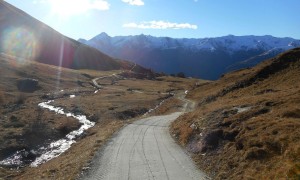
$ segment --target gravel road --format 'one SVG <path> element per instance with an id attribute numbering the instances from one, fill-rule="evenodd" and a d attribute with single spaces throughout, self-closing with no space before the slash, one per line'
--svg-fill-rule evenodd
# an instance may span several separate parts
<path id="1" fill-rule="evenodd" d="M 151 179 L 171 180 L 208 179 L 206 175 L 195 167 L 193 162 L 180 146 L 175 143 L 169 133 L 169 124 L 183 113 L 177 112 L 172 114 L 163 116 L 154 116 L 136 121 L 133 123 L 126 126 L 110 140 L 104 148 L 100 150 L 94 159 L 89 170 L 84 172 L 80 179 L 91 179 L 128 180 L 134 179 L 138 180 Z"/>

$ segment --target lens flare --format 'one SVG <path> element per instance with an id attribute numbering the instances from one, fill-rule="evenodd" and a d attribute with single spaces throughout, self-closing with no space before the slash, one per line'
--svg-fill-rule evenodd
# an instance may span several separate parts
<path id="1" fill-rule="evenodd" d="M 2 35 L 2 41 L 3 53 L 16 59 L 18 63 L 22 64 L 26 63 L 26 60 L 33 60 L 38 56 L 39 52 L 39 47 L 37 39 L 33 33 L 27 29 L 23 27 L 19 27 L 17 28 L 9 28 L 4 31 Z"/>

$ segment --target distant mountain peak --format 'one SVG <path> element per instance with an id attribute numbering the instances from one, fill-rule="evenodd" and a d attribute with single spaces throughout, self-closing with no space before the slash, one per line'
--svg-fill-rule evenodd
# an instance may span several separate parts
<path id="1" fill-rule="evenodd" d="M 90 40 L 97 39 L 101 39 L 106 40 L 104 39 L 109 39 L 110 37 L 107 33 L 103 32 L 101 33 Z"/>
<path id="2" fill-rule="evenodd" d="M 105 37 L 110 36 L 105 32 L 100 33 L 98 36 L 102 36 Z"/>

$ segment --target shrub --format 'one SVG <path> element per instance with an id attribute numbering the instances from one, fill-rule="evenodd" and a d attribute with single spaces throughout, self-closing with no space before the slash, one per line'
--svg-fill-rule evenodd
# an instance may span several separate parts
<path id="1" fill-rule="evenodd" d="M 47 123 L 43 121 L 43 110 L 40 108 L 38 108 L 36 114 L 37 112 L 37 118 L 26 126 L 27 127 L 23 129 L 23 133 L 24 143 L 25 145 L 31 148 L 41 144 L 45 143 L 46 140 L 51 139 L 53 130 L 50 128 L 49 127 Z"/>
<path id="2" fill-rule="evenodd" d="M 4 93 L 3 91 L 0 91 L 0 105 L 4 104 L 4 99 L 5 101 L 4 96 L 5 98 Z"/>
<path id="3" fill-rule="evenodd" d="M 186 77 L 184 73 L 183 72 L 179 72 L 177 75 L 177 77 L 184 78 Z"/>
<path id="4" fill-rule="evenodd" d="M 16 102 L 14 103 L 19 104 L 24 104 L 27 98 L 25 94 L 24 93 L 20 93 L 18 97 L 17 98 Z"/>
<path id="5" fill-rule="evenodd" d="M 25 127 L 25 124 L 21 122 L 9 122 L 5 124 L 2 126 L 5 128 L 20 128 Z"/>
<path id="6" fill-rule="evenodd" d="M 3 125 L 4 128 L 20 128 L 25 126 L 25 124 L 19 121 L 18 117 L 17 117 L 14 115 L 13 114 L 10 118 L 10 121 L 9 121 L 4 124 Z"/>

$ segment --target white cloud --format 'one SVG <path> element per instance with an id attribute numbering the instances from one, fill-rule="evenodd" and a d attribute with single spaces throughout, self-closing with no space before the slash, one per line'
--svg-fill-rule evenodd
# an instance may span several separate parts
<path id="1" fill-rule="evenodd" d="M 121 0 L 125 3 L 127 3 L 131 5 L 142 6 L 144 5 L 144 2 L 141 0 Z"/>
<path id="2" fill-rule="evenodd" d="M 123 25 L 124 28 L 131 28 L 148 29 L 196 29 L 198 28 L 197 25 L 193 25 L 188 23 L 174 23 L 162 21 L 150 21 L 146 22 L 142 22 L 138 24 L 136 23 L 128 23 Z"/>

